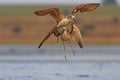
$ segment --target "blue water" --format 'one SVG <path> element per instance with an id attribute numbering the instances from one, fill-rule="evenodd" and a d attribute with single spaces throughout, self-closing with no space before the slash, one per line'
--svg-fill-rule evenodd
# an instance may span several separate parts
<path id="1" fill-rule="evenodd" d="M 101 63 L 102 64 L 96 63 L 74 63 L 76 64 L 72 63 L 31 63 L 27 64 L 19 63 L 21 64 L 17 63 L 11 64 L 11 63 L 9 64 L 3 63 L 1 64 L 0 65 L 0 80 L 62 80 L 60 79 L 65 80 L 120 80 L 120 64 L 116 63 L 103 63 L 105 64 Z"/>
<path id="2" fill-rule="evenodd" d="M 71 52 L 70 48 L 67 48 L 67 57 L 68 61 L 66 62 L 64 58 L 63 46 L 50 46 L 50 45 L 41 47 L 41 50 L 37 50 L 35 46 L 24 45 L 1 45 L 0 48 L 0 80 L 120 80 L 120 46 L 97 46 L 91 45 L 93 46 L 85 46 L 85 48 L 83 50 L 78 48 L 74 46 L 76 52 L 76 56 L 73 56 L 72 52 Z"/>

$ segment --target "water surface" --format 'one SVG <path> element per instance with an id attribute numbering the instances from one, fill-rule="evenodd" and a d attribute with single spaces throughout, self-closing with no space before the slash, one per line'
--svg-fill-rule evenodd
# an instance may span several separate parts
<path id="1" fill-rule="evenodd" d="M 70 47 L 68 45 L 66 50 L 67 54 L 67 62 L 65 61 L 64 56 L 63 46 L 54 45 L 45 45 L 40 48 L 42 49 L 37 49 L 37 46 L 35 45 L 0 45 L 0 80 L 120 80 L 120 46 L 116 45 L 100 45 L 102 46 L 91 45 L 85 46 L 84 49 L 80 49 L 79 47 L 74 45 L 74 47 L 76 55 L 74 56 Z"/>

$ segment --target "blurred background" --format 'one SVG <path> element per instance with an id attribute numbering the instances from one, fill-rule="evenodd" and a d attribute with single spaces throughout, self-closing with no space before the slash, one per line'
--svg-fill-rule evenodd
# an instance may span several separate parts
<path id="1" fill-rule="evenodd" d="M 13 0 L 9 1 L 5 0 L 1 0 L 3 1 L 0 1 L 0 38 L 0 44 L 39 44 L 40 42 L 47 33 L 56 23 L 54 19 L 49 16 L 36 16 L 34 13 L 34 11 L 50 7 L 56 7 L 60 9 L 63 13 L 67 15 L 71 12 L 73 8 L 80 4 L 87 3 L 94 3 L 92 2 L 100 3 L 101 5 L 99 8 L 92 12 L 80 14 L 79 12 L 77 16 L 77 17 L 80 23 L 79 25 L 83 38 L 85 44 L 120 44 L 120 26 L 120 15 L 119 17 L 120 12 L 119 7 L 120 9 L 119 3 L 120 5 L 120 0 L 106 0 L 80 1 L 71 0 L 69 1 L 63 1 L 65 0 L 59 1 L 54 0 L 52 1 L 47 0 L 41 1 L 42 0 L 29 1 L 25 0 L 27 1 L 22 0 L 20 1 Z M 52 36 L 47 42 L 48 44 L 56 43 L 56 38 Z"/>
<path id="2" fill-rule="evenodd" d="M 120 0 L 0 0 L 0 79 L 3 80 L 28 80 L 26 79 L 33 80 L 50 80 L 48 79 L 57 80 L 62 80 L 60 79 L 67 80 L 80 80 L 78 79 L 87 80 L 85 79 L 94 80 L 98 79 L 103 80 L 119 80 L 120 78 L 120 72 L 119 74 L 120 66 L 120 58 L 119 60 L 120 54 Z M 70 48 L 68 44 L 66 48 L 67 58 L 68 62 L 65 62 L 64 55 L 64 50 L 62 44 L 56 44 L 56 37 L 52 36 L 45 43 L 40 49 L 36 49 L 41 41 L 51 28 L 56 24 L 55 20 L 48 15 L 46 16 L 35 16 L 34 11 L 51 7 L 55 7 L 60 9 L 65 15 L 67 15 L 72 11 L 74 7 L 81 4 L 85 4 L 86 3 L 100 3 L 100 7 L 95 10 L 96 11 L 84 13 L 83 14 L 79 13 L 77 14 L 77 18 L 79 21 L 79 27 L 82 34 L 84 44 L 84 49 L 80 49 L 79 46 L 73 43 L 73 47 L 75 51 L 76 55 L 77 56 L 73 56 L 71 48 Z"/>

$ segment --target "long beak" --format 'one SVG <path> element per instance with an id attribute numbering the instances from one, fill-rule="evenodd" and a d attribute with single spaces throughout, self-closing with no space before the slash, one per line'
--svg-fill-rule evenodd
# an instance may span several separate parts
<path id="1" fill-rule="evenodd" d="M 79 23 L 79 21 L 75 18 L 73 18 L 73 20 L 75 23 Z"/>

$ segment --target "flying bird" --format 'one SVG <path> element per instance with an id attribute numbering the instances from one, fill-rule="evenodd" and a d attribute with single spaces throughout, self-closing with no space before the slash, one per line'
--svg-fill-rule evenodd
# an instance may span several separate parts
<path id="1" fill-rule="evenodd" d="M 83 48 L 83 43 L 80 31 L 78 27 L 78 22 L 75 17 L 78 12 L 82 12 L 81 13 L 94 11 L 95 9 L 99 7 L 100 4 L 98 3 L 90 3 L 88 4 L 84 4 L 76 6 L 73 10 L 70 15 L 67 15 L 67 16 L 62 13 L 59 9 L 55 8 L 51 8 L 39 10 L 34 12 L 37 16 L 43 16 L 48 14 L 53 18 L 54 18 L 57 24 L 51 29 L 42 41 L 38 47 L 39 49 L 45 41 L 53 34 L 57 37 L 57 42 L 60 38 L 62 40 L 64 47 L 65 58 L 66 58 L 65 45 L 66 40 L 70 45 L 73 51 L 74 56 L 75 54 L 75 53 L 71 45 L 70 40 L 71 39 L 72 39 L 77 42 L 77 44 L 81 47 L 79 48 Z"/>

